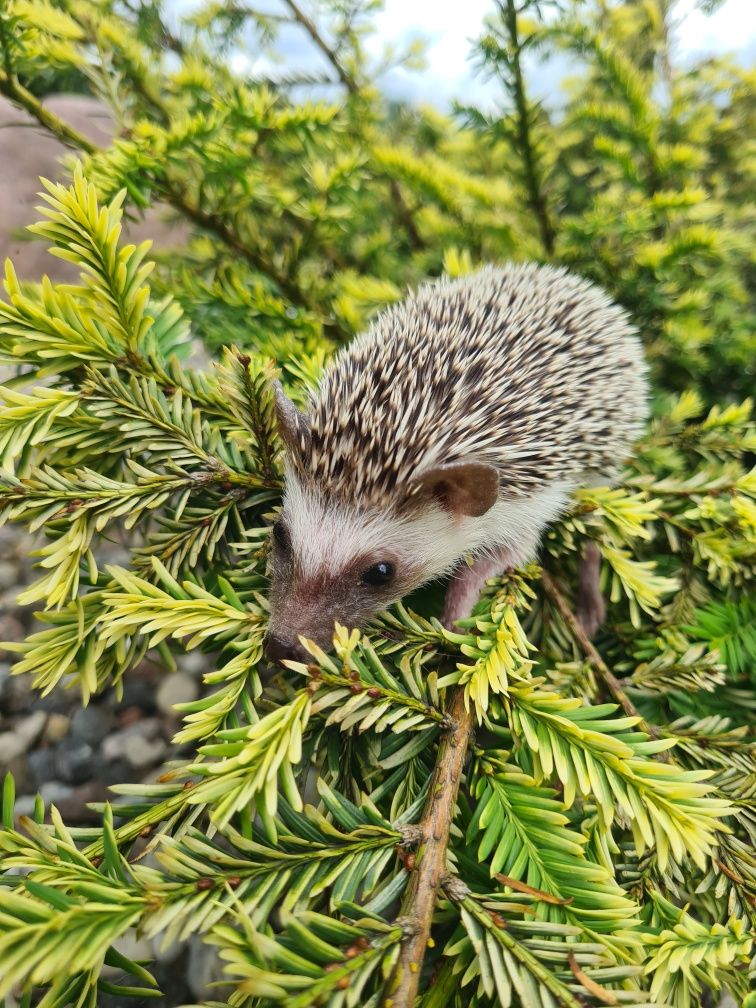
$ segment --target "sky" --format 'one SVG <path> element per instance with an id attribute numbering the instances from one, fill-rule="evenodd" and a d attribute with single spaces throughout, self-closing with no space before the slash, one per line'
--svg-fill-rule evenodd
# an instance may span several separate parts
<path id="1" fill-rule="evenodd" d="M 427 70 L 419 74 L 399 69 L 387 74 L 383 82 L 384 91 L 392 97 L 424 100 L 443 107 L 455 99 L 484 104 L 498 91 L 498 86 L 475 77 L 468 59 L 473 38 L 479 33 L 484 17 L 494 8 L 491 0 L 385 0 L 385 8 L 376 18 L 377 32 L 371 44 L 377 52 L 386 41 L 423 37 L 426 41 Z M 676 26 L 673 32 L 675 57 L 680 61 L 692 61 L 699 56 L 732 52 L 742 64 L 753 65 L 756 61 L 756 0 L 726 0 L 714 14 L 707 17 L 696 9 L 694 0 L 679 0 L 676 11 Z M 567 58 L 555 58 L 541 68 L 540 90 L 544 95 L 553 90 L 570 67 Z"/>
<path id="2" fill-rule="evenodd" d="M 469 60 L 472 39 L 478 35 L 484 18 L 494 8 L 491 0 L 385 0 L 385 8 L 376 18 L 377 31 L 371 43 L 376 52 L 386 40 L 406 41 L 413 36 L 425 38 L 427 69 L 419 74 L 397 69 L 386 75 L 382 83 L 384 91 L 391 97 L 426 101 L 443 108 L 456 99 L 485 106 L 498 91 L 498 86 L 475 76 Z M 675 25 L 673 33 L 675 61 L 693 61 L 699 56 L 733 52 L 742 64 L 752 66 L 756 63 L 756 0 L 726 0 L 715 14 L 708 17 L 696 8 L 695 0 L 679 0 L 675 12 Z M 530 85 L 544 97 L 558 86 L 558 81 L 569 71 L 570 63 L 567 57 L 554 57 L 539 68 L 538 80 L 531 78 Z"/>
<path id="3" fill-rule="evenodd" d="M 448 108 L 452 101 L 471 102 L 483 108 L 493 104 L 500 90 L 498 85 L 475 74 L 469 58 L 473 40 L 479 35 L 484 17 L 493 10 L 493 0 L 384 0 L 384 8 L 375 15 L 376 31 L 367 42 L 368 51 L 378 60 L 387 42 L 401 49 L 416 37 L 425 40 L 426 69 L 418 72 L 401 68 L 390 69 L 380 81 L 382 88 L 389 97 L 430 103 L 442 109 Z M 677 0 L 673 33 L 675 62 L 692 62 L 700 56 L 731 53 L 744 65 L 756 64 L 756 0 L 725 0 L 713 15 L 707 16 L 697 10 L 695 0 Z M 296 66 L 302 71 L 322 72 L 330 70 L 301 27 L 291 26 L 283 30 L 275 44 L 289 67 Z M 558 92 L 560 80 L 569 73 L 574 64 L 565 53 L 538 65 L 537 72 L 529 74 L 529 88 L 536 97 L 545 98 Z M 253 68 L 259 73 L 269 72 L 273 75 L 282 68 L 255 53 Z M 241 74 L 251 66 L 248 56 L 238 51 L 232 58 L 233 67 Z M 281 10 L 276 0 L 261 0 L 256 9 Z M 194 6 L 197 0 L 176 0 L 176 9 Z M 306 0 L 299 1 L 309 14 L 314 6 Z"/>

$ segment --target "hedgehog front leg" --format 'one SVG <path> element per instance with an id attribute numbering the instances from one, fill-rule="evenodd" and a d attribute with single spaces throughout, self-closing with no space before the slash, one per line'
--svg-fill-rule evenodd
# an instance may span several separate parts
<path id="1" fill-rule="evenodd" d="M 523 563 L 523 555 L 503 547 L 494 554 L 479 558 L 470 566 L 464 563 L 450 580 L 440 622 L 449 629 L 453 629 L 456 622 L 469 616 L 487 580 L 495 577 Z M 605 605 L 599 585 L 601 556 L 597 545 L 589 540 L 584 547 L 578 570 L 578 588 L 576 606 L 576 615 L 587 636 L 592 638 L 605 619 Z"/>
<path id="2" fill-rule="evenodd" d="M 453 576 L 448 586 L 441 618 L 442 624 L 449 629 L 454 629 L 455 621 L 469 617 L 487 580 L 495 577 L 516 566 L 523 561 L 508 548 L 501 548 L 494 554 L 489 554 L 474 561 L 472 565 L 463 563 Z"/>

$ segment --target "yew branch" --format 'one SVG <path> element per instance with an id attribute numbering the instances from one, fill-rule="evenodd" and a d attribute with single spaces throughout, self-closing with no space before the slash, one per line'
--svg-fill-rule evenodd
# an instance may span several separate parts
<path id="1" fill-rule="evenodd" d="M 464 762 L 473 732 L 474 714 L 465 707 L 464 687 L 457 687 L 452 691 L 446 714 L 452 726 L 440 742 L 437 759 L 419 829 L 422 836 L 412 877 L 403 901 L 400 921 L 405 931 L 401 952 L 388 987 L 389 996 L 384 1003 L 385 1008 L 414 1008 L 422 965 L 430 935 L 433 914 L 439 889 L 447 877 L 446 857 L 450 833 Z"/>

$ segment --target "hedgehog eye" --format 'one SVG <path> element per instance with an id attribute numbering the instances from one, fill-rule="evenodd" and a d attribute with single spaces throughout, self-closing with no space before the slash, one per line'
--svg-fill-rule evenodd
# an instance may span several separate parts
<path id="1" fill-rule="evenodd" d="M 272 527 L 272 535 L 276 545 L 284 552 L 289 552 L 291 545 L 288 531 L 282 519 L 278 519 Z"/>
<path id="2" fill-rule="evenodd" d="M 387 585 L 394 578 L 395 569 L 393 564 L 386 562 L 379 562 L 363 572 L 360 579 L 366 584 L 375 587 L 382 587 Z"/>

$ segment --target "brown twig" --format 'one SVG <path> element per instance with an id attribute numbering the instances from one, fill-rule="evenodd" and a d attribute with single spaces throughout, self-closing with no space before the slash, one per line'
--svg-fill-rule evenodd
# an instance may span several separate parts
<path id="1" fill-rule="evenodd" d="M 314 22 L 305 14 L 294 0 L 284 0 L 285 5 L 289 8 L 294 18 L 308 33 L 317 47 L 319 48 L 336 72 L 341 82 L 353 96 L 359 93 L 359 85 L 343 66 L 336 53 L 328 44 L 320 33 Z"/>
<path id="2" fill-rule="evenodd" d="M 536 218 L 542 245 L 547 256 L 551 256 L 554 251 L 556 236 L 548 202 L 544 189 L 542 172 L 536 155 L 532 132 L 531 109 L 527 98 L 521 64 L 523 45 L 520 39 L 518 17 L 520 12 L 513 0 L 500 0 L 497 5 L 508 34 L 513 53 L 510 63 L 512 77 L 510 88 L 515 107 L 514 119 L 517 151 L 521 158 L 528 203 Z"/>
<path id="3" fill-rule="evenodd" d="M 447 875 L 446 857 L 450 832 L 463 766 L 472 735 L 474 720 L 473 711 L 465 709 L 464 687 L 455 687 L 447 711 L 452 727 L 441 741 L 422 819 L 419 825 L 422 837 L 412 876 L 403 900 L 400 920 L 405 930 L 405 937 L 397 964 L 387 987 L 387 997 L 384 1003 L 385 1008 L 414 1008 L 422 966 L 430 935 L 432 919 L 439 888 Z"/>
<path id="4" fill-rule="evenodd" d="M 289 301 L 318 315 L 320 311 L 299 285 L 264 257 L 258 249 L 246 243 L 238 233 L 219 215 L 203 210 L 178 183 L 166 177 L 157 180 L 156 189 L 160 197 L 205 231 L 215 235 L 226 246 L 250 264 L 254 269 L 270 278 Z M 14 77 L 0 72 L 0 92 L 35 118 L 37 122 L 69 148 L 92 155 L 102 149 L 48 109 Z M 341 340 L 349 336 L 336 322 L 328 320 L 324 323 L 327 328 L 332 328 Z M 154 108 L 157 104 L 154 99 L 149 99 Z"/>
<path id="5" fill-rule="evenodd" d="M 655 740 L 660 737 L 658 730 L 643 719 L 635 706 L 624 691 L 620 682 L 608 667 L 588 636 L 549 573 L 544 570 L 540 576 L 546 593 L 564 620 L 576 641 L 626 715 L 640 719 L 640 728 Z M 665 754 L 659 754 L 662 759 L 666 758 Z"/>
<path id="6" fill-rule="evenodd" d="M 99 148 L 85 136 L 74 128 L 60 119 L 48 109 L 29 91 L 22 85 L 14 75 L 6 73 L 0 75 L 0 92 L 12 102 L 23 108 L 33 116 L 41 126 L 51 133 L 66 146 L 72 149 L 90 154 L 94 154 Z"/>

